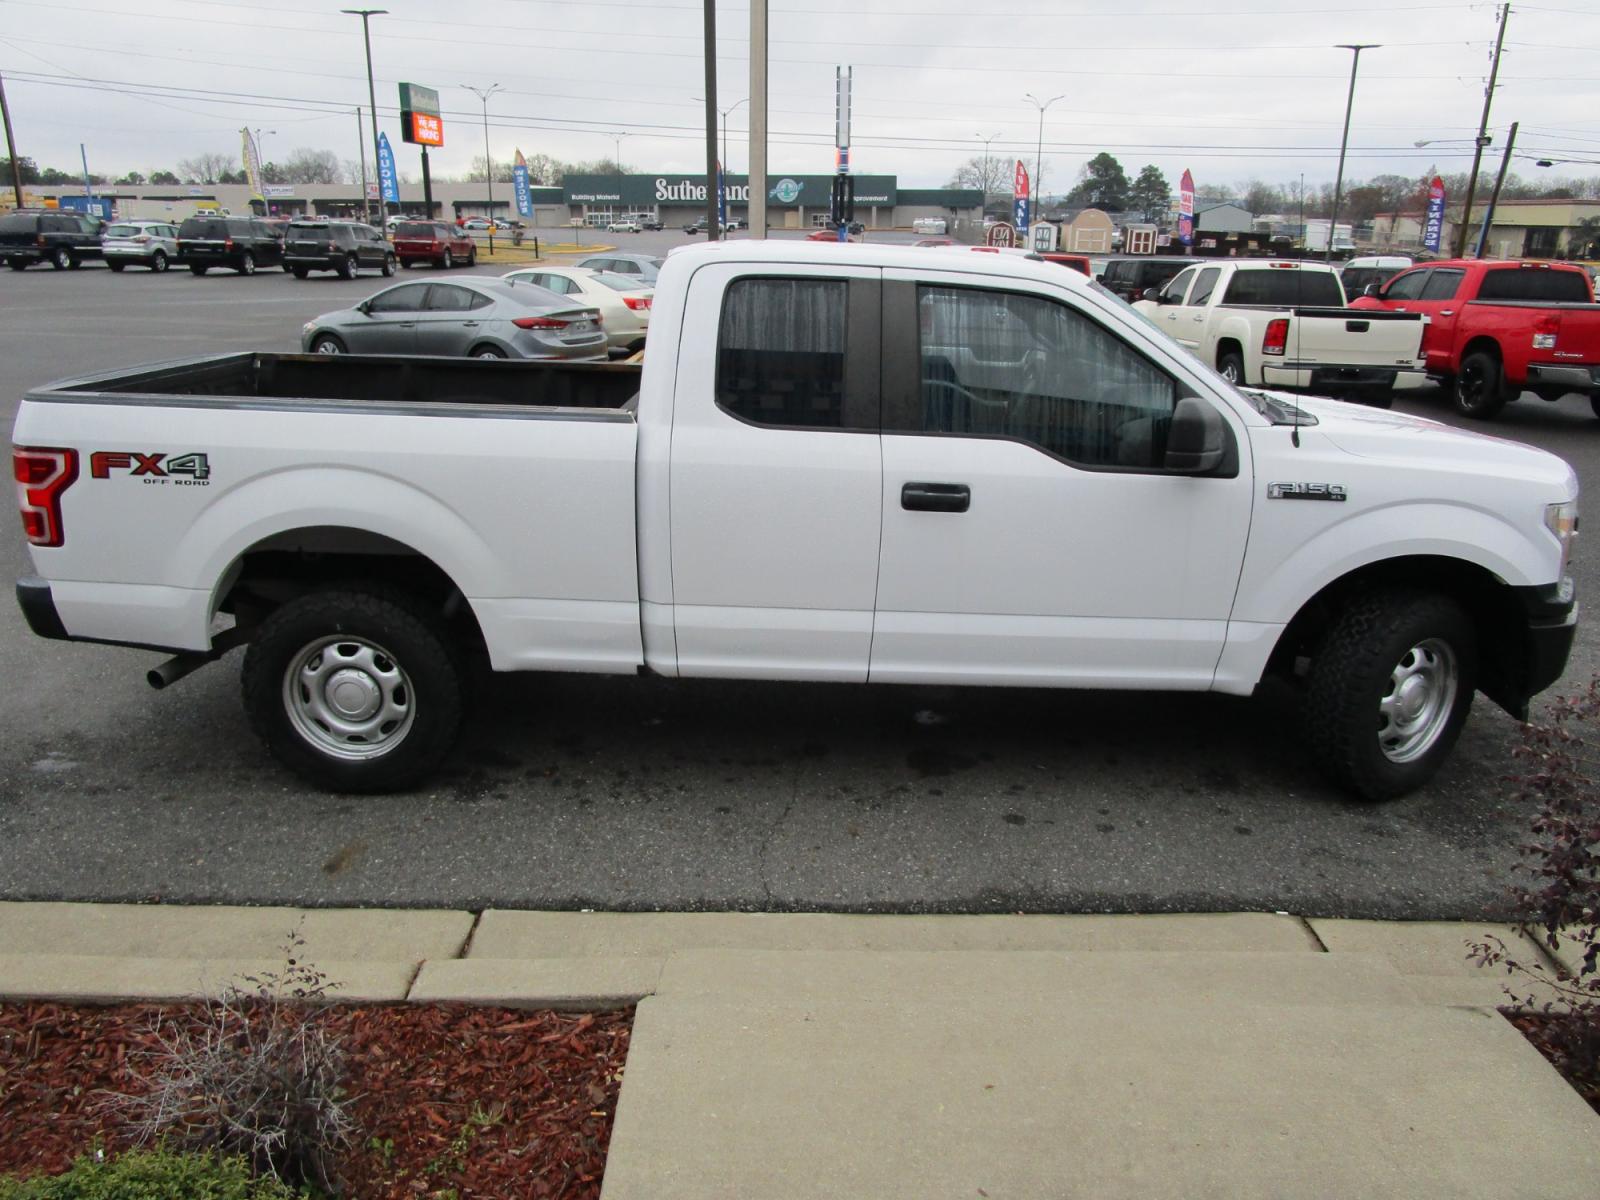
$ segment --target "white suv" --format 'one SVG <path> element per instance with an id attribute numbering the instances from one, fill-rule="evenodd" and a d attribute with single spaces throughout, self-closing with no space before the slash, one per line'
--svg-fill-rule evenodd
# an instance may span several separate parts
<path id="1" fill-rule="evenodd" d="M 165 272 L 171 263 L 179 260 L 177 227 L 169 222 L 145 220 L 128 220 L 113 223 L 106 228 L 102 246 L 105 263 L 114 272 L 119 272 L 130 263 L 145 266 L 156 272 Z"/>
<path id="2" fill-rule="evenodd" d="M 625 218 L 607 223 L 606 232 L 624 232 L 637 233 L 642 231 L 640 225 L 634 218 Z"/>

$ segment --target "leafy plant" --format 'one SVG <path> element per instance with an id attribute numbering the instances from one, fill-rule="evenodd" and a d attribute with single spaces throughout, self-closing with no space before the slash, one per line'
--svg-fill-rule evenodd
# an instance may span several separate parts
<path id="1" fill-rule="evenodd" d="M 243 1157 L 177 1153 L 160 1148 L 152 1151 L 132 1151 L 110 1159 L 97 1153 L 80 1156 L 66 1172 L 52 1176 L 39 1176 L 23 1180 L 0 1176 L 0 1200 L 300 1200 L 308 1195 L 277 1180 L 255 1176 Z"/>
<path id="2" fill-rule="evenodd" d="M 309 1184 L 333 1191 L 337 1155 L 349 1146 L 354 1125 L 345 1088 L 346 1060 L 341 1038 L 330 1031 L 323 1005 L 334 985 L 304 958 L 305 941 L 297 928 L 284 945 L 285 967 L 229 985 L 220 998 L 174 1019 L 155 1023 L 156 1048 L 138 1053 L 132 1064 L 144 1077 L 148 1089 L 137 1094 L 112 1094 L 108 1104 L 125 1118 L 139 1145 L 160 1140 L 181 1151 L 205 1151 L 241 1156 L 255 1172 L 294 1186 Z"/>
<path id="3" fill-rule="evenodd" d="M 438 1175 L 463 1172 L 466 1168 L 467 1155 L 473 1143 L 482 1131 L 492 1128 L 504 1121 L 504 1109 L 498 1105 L 486 1108 L 474 1102 L 465 1122 L 447 1147 L 423 1169 L 426 1175 Z"/>
<path id="4" fill-rule="evenodd" d="M 1471 947 L 1470 957 L 1482 966 L 1503 968 L 1510 978 L 1535 985 L 1552 997 L 1541 1002 L 1508 986 L 1504 989 L 1516 1008 L 1541 1014 L 1537 1038 L 1558 1069 L 1590 1102 L 1600 1104 L 1600 681 L 1597 677 L 1583 694 L 1555 700 L 1545 724 L 1524 724 L 1514 755 L 1530 768 L 1517 777 L 1516 800 L 1535 806 L 1531 841 L 1519 848 L 1533 885 L 1511 888 L 1518 906 L 1528 914 L 1521 928 L 1554 953 L 1569 945 L 1579 950 L 1577 972 L 1520 960 L 1498 937 L 1489 936 Z"/>

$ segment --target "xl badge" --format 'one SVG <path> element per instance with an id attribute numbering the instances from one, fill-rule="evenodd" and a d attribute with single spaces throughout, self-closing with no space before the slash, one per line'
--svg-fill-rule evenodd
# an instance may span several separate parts
<path id="1" fill-rule="evenodd" d="M 1347 500 L 1347 491 L 1343 485 L 1311 482 L 1276 482 L 1268 484 L 1268 499 L 1328 501 L 1343 502 Z"/>

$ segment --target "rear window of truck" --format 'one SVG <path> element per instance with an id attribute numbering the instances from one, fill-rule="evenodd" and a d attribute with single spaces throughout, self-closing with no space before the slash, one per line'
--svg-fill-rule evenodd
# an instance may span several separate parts
<path id="1" fill-rule="evenodd" d="M 179 238 L 194 240 L 226 240 L 229 236 L 229 229 L 226 220 L 221 218 L 190 218 L 183 221 L 179 231 Z"/>
<path id="2" fill-rule="evenodd" d="M 31 233 L 35 232 L 37 219 L 36 215 L 19 213 L 0 217 L 0 234 Z"/>
<path id="3" fill-rule="evenodd" d="M 1294 306 L 1343 307 L 1345 300 L 1337 278 L 1332 273 L 1310 272 L 1297 269 L 1265 268 L 1238 271 L 1230 282 L 1222 303 L 1257 306 Z"/>
<path id="4" fill-rule="evenodd" d="M 436 228 L 431 224 L 412 222 L 402 222 L 396 226 L 395 236 L 407 238 L 432 239 L 436 237 Z"/>
<path id="5" fill-rule="evenodd" d="M 1503 300 L 1569 302 L 1589 302 L 1591 298 L 1587 282 L 1579 271 L 1515 268 L 1489 270 L 1483 278 L 1477 298 L 1483 300 Z"/>

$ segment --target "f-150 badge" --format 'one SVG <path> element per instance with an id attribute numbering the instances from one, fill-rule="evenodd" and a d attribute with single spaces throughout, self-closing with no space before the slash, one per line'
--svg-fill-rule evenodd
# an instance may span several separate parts
<path id="1" fill-rule="evenodd" d="M 1305 500 L 1343 502 L 1347 500 L 1347 492 L 1344 485 L 1312 482 L 1275 482 L 1268 485 L 1267 493 L 1269 499 Z"/>

